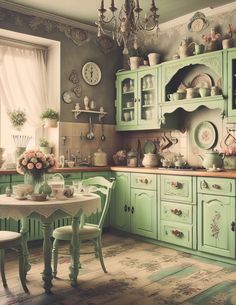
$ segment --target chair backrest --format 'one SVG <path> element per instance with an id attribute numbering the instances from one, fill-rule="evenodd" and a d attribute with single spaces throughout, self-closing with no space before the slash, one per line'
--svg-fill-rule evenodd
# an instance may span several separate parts
<path id="1" fill-rule="evenodd" d="M 103 194 L 105 197 L 105 202 L 102 211 L 101 216 L 99 220 L 98 227 L 101 228 L 102 228 L 108 211 L 111 199 L 112 190 L 113 190 L 115 186 L 115 181 L 112 177 L 113 181 L 110 181 L 106 179 L 103 177 L 98 176 L 96 177 L 90 178 L 83 180 L 82 179 L 82 184 L 92 186 L 96 186 L 97 188 L 96 193 L 101 196 Z"/>

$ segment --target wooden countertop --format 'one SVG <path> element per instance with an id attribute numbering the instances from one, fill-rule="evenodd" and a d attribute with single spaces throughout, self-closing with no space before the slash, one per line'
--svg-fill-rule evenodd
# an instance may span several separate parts
<path id="1" fill-rule="evenodd" d="M 111 171 L 120 171 L 136 173 L 140 173 L 161 174 L 173 175 L 190 176 L 196 176 L 213 177 L 232 178 L 236 178 L 236 170 L 225 170 L 216 172 L 212 172 L 204 170 L 205 169 L 193 170 L 176 170 L 168 169 L 150 168 L 146 168 L 142 167 L 138 168 L 134 168 L 123 166 L 112 166 L 110 167 Z"/>
<path id="2" fill-rule="evenodd" d="M 227 170 L 216 172 L 212 172 L 201 169 L 193 170 L 181 170 L 165 169 L 161 169 L 157 167 L 151 168 L 138 167 L 134 168 L 125 166 L 105 166 L 103 167 L 84 167 L 62 168 L 58 168 L 54 169 L 51 173 L 58 173 L 88 172 L 111 171 L 119 171 L 135 173 L 158 174 L 176 175 L 187 176 L 198 176 L 209 177 L 236 178 L 236 170 Z M 16 169 L 0 169 L 0 175 L 9 174 L 17 174 Z"/>
<path id="3" fill-rule="evenodd" d="M 80 166 L 82 167 L 64 168 L 56 168 L 52 171 L 49 173 L 60 173 L 77 172 L 93 172 L 106 171 L 110 171 L 110 167 L 109 166 L 97 167 L 84 167 Z M 18 172 L 14 169 L 0 169 L 0 175 L 7 174 L 18 174 Z"/>

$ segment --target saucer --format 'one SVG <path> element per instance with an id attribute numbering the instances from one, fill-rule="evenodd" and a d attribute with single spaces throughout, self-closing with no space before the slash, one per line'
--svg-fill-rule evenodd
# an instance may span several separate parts
<path id="1" fill-rule="evenodd" d="M 24 196 L 25 197 L 15 197 L 15 199 L 20 200 L 26 200 L 28 198 Z"/>
<path id="2" fill-rule="evenodd" d="M 221 172 L 225 170 L 221 168 L 212 169 L 214 168 L 210 168 L 206 171 L 213 172 Z"/>

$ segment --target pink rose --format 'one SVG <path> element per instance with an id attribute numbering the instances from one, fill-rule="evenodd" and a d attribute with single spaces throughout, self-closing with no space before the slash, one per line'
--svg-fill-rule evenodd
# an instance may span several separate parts
<path id="1" fill-rule="evenodd" d="M 24 167 L 25 166 L 27 165 L 27 162 L 24 158 L 21 163 Z"/>
<path id="2" fill-rule="evenodd" d="M 41 169 L 42 167 L 42 163 L 38 162 L 38 164 L 37 162 L 35 166 L 37 169 Z"/>
<path id="3" fill-rule="evenodd" d="M 31 161 L 29 164 L 28 162 L 27 168 L 30 170 L 34 168 L 34 165 Z"/>

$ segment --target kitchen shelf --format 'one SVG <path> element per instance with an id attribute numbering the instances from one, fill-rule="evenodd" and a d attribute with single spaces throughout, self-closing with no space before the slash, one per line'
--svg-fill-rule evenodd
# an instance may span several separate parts
<path id="1" fill-rule="evenodd" d="M 85 113 L 98 115 L 99 119 L 100 122 L 102 118 L 106 115 L 107 115 L 107 112 L 96 111 L 92 110 L 85 110 L 79 109 L 81 110 L 72 110 L 72 111 L 74 114 L 75 119 L 79 119 L 78 118 L 81 113 Z"/>

